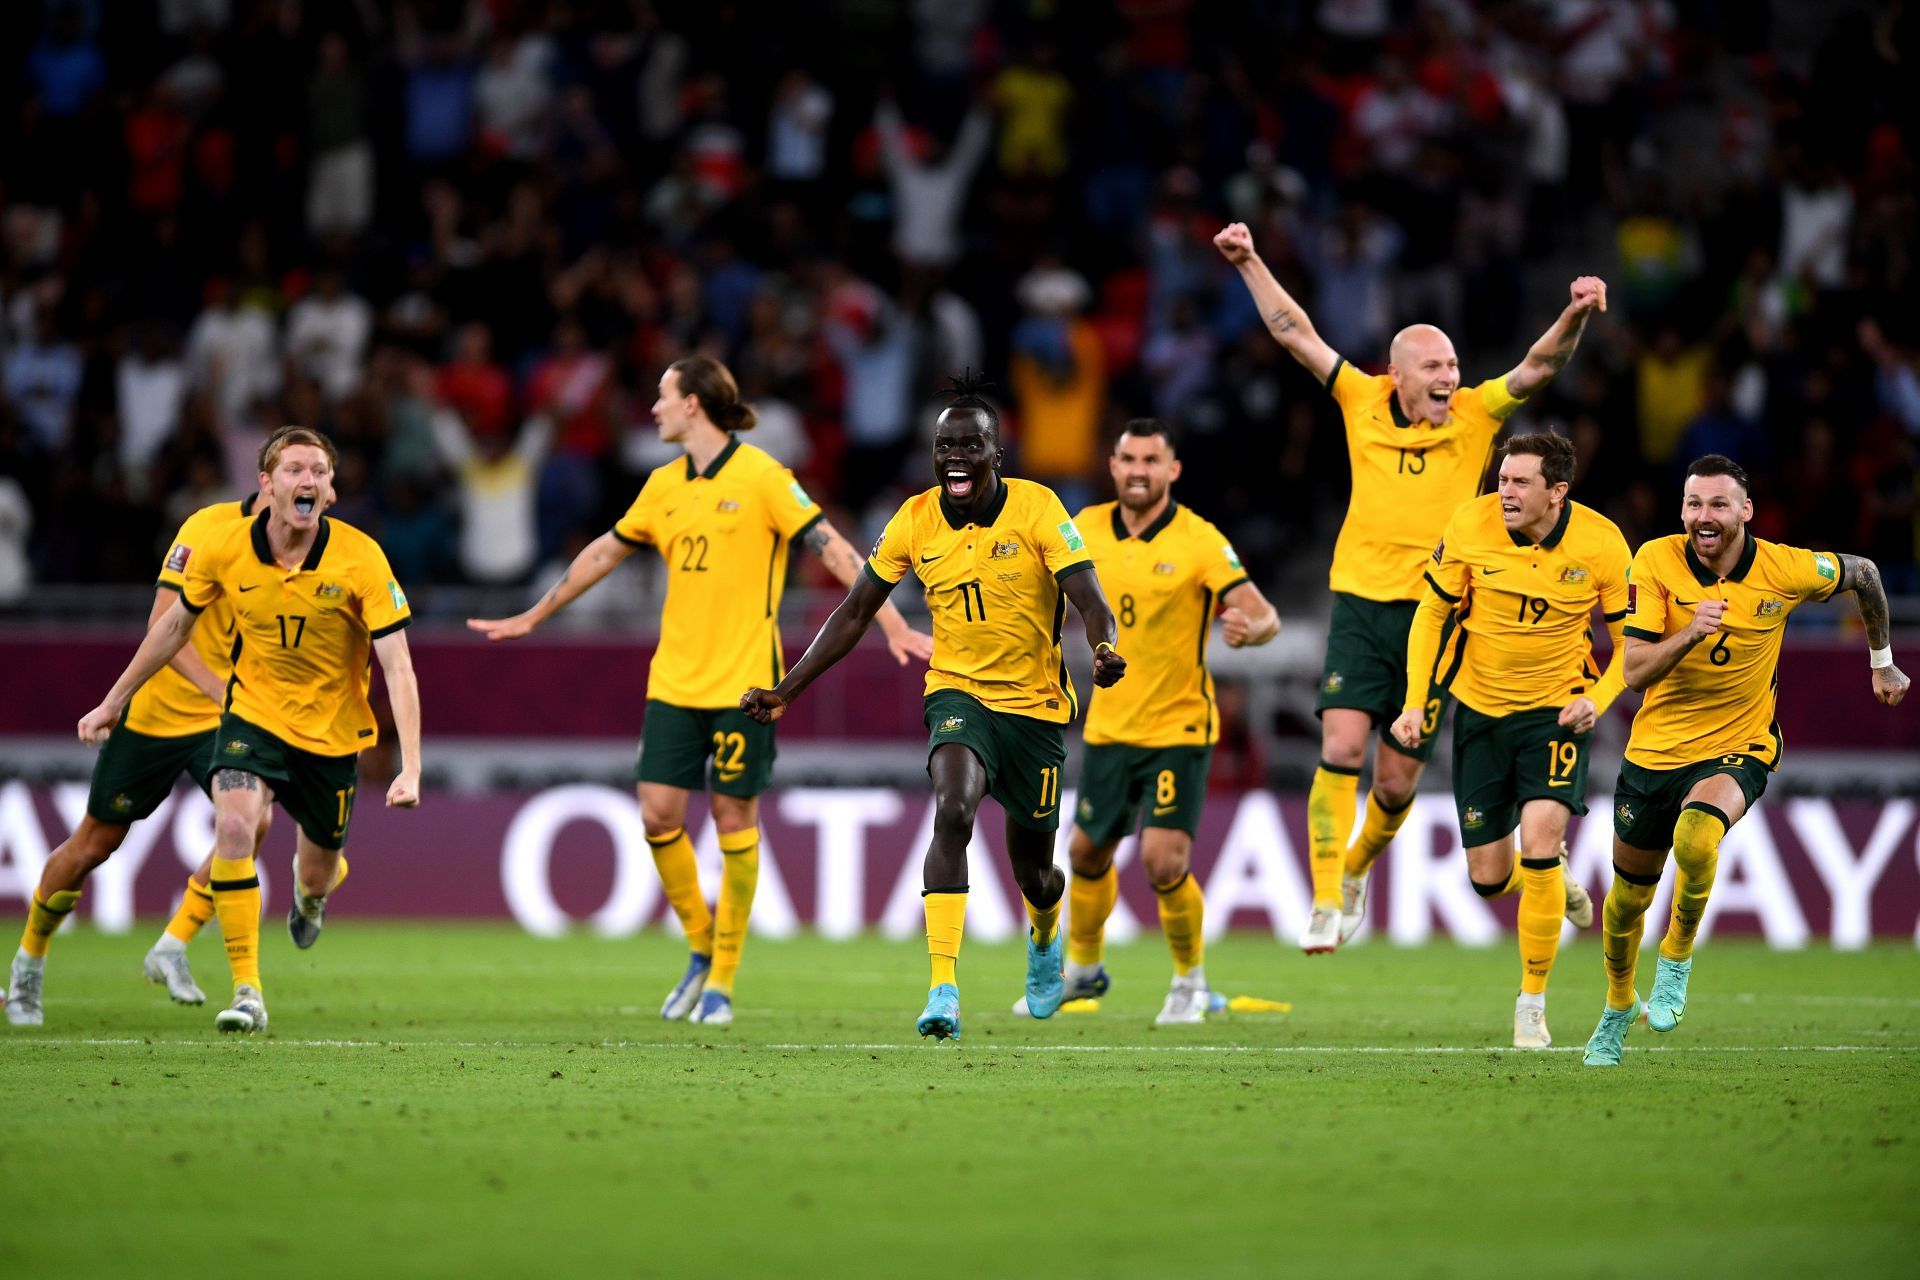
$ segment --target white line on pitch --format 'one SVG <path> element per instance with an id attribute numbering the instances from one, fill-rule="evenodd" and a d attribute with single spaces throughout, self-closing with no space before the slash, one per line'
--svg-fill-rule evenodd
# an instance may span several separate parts
<path id="1" fill-rule="evenodd" d="M 917 1051 L 924 1047 L 913 1042 L 738 1043 L 714 1042 L 353 1040 L 268 1038 L 227 1041 L 177 1039 L 20 1037 L 11 1044 L 62 1047 L 112 1047 L 125 1046 L 184 1047 L 229 1044 L 327 1048 L 410 1049 L 511 1049 L 538 1050 L 585 1047 L 611 1049 L 698 1051 L 731 1048 L 783 1051 Z M 975 1042 L 966 1048 L 1021 1053 L 1156 1053 L 1314 1055 L 1445 1055 L 1582 1052 L 1583 1046 L 1556 1046 L 1547 1050 L 1516 1050 L 1499 1046 L 1313 1046 L 997 1044 L 983 1046 Z M 1634 1047 L 1634 1054 L 1877 1053 L 1920 1053 L 1920 1045 L 1807 1044 L 1775 1046 L 1662 1046 Z"/>

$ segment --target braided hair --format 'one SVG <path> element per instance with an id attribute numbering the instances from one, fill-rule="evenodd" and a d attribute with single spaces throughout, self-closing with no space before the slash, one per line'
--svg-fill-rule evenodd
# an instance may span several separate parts
<path id="1" fill-rule="evenodd" d="M 997 408 L 984 393 L 996 386 L 981 372 L 976 372 L 969 366 L 962 375 L 949 375 L 950 388 L 941 389 L 940 394 L 952 397 L 948 410 L 971 410 L 979 413 L 990 426 L 997 438 L 1000 424 Z"/>

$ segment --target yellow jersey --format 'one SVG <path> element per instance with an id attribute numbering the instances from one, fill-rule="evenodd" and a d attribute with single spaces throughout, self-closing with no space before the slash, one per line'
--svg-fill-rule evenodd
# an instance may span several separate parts
<path id="1" fill-rule="evenodd" d="M 1624 756 L 1633 763 L 1650 769 L 1672 769 L 1731 754 L 1749 755 L 1776 769 L 1784 747 L 1775 719 L 1777 667 L 1787 616 L 1804 600 L 1828 600 L 1840 584 L 1838 556 L 1762 541 L 1747 531 L 1741 555 L 1730 573 L 1722 579 L 1696 557 L 1685 534 L 1663 536 L 1642 546 L 1632 562 L 1626 637 L 1658 643 L 1689 626 L 1701 600 L 1715 599 L 1726 602 L 1718 633 L 1694 646 L 1668 674 L 1649 689 L 1633 723 Z"/>
<path id="2" fill-rule="evenodd" d="M 1213 682 L 1205 662 L 1205 649 L 1216 605 L 1226 592 L 1249 580 L 1231 544 L 1211 523 L 1171 499 L 1165 512 L 1136 536 L 1128 533 L 1117 501 L 1088 506 L 1076 518 L 1119 623 L 1119 649 L 1129 661 L 1125 680 L 1092 693 L 1084 735 L 1087 743 L 1154 747 L 1213 744 L 1219 736 Z"/>
<path id="3" fill-rule="evenodd" d="M 161 669 L 136 691 L 128 706 L 126 725 L 135 732 L 161 738 L 184 737 L 213 730 L 218 724 L 222 708 L 170 665 Z M 242 500 L 209 505 L 193 513 L 180 527 L 160 568 L 158 586 L 184 593 L 185 571 L 195 553 L 203 550 L 229 523 L 243 523 L 251 516 L 257 493 Z M 200 614 L 190 638 L 190 644 L 218 679 L 229 679 L 235 626 L 232 606 L 222 597 Z"/>
<path id="4" fill-rule="evenodd" d="M 627 545 L 654 545 L 666 561 L 667 585 L 658 645 L 649 672 L 647 698 L 695 710 L 732 708 L 750 686 L 774 687 L 785 674 L 778 621 L 791 543 L 824 516 L 790 471 L 767 453 L 734 437 L 703 471 L 696 471 L 691 456 L 655 469 L 612 533 Z"/>
<path id="5" fill-rule="evenodd" d="M 223 599 L 234 612 L 236 627 L 226 709 L 295 748 L 332 758 L 355 754 L 375 743 L 377 733 L 368 697 L 371 641 L 406 627 L 412 619 L 406 600 L 380 547 L 367 533 L 329 517 L 322 517 L 309 553 L 291 570 L 277 563 L 268 540 L 268 509 L 249 520 L 229 522 L 204 550 L 188 559 L 182 593 L 187 607 L 199 613 Z"/>
<path id="6" fill-rule="evenodd" d="M 1003 477 L 992 505 L 975 522 L 951 506 L 937 487 L 910 498 L 889 521 L 867 562 L 866 573 L 889 592 L 910 571 L 920 577 L 930 611 L 934 647 L 924 691 L 952 690 L 972 696 L 990 709 L 1065 724 L 1076 714 L 1077 706 L 1061 648 L 1065 601 L 1059 583 L 1071 574 L 1093 568 L 1085 541 L 1056 495 L 1042 484 Z"/>
<path id="7" fill-rule="evenodd" d="M 1578 696 L 1588 696 L 1603 713 L 1624 688 L 1618 642 L 1605 677 L 1593 667 L 1591 614 L 1597 603 L 1612 630 L 1626 618 L 1631 551 L 1616 524 L 1585 505 L 1566 500 L 1556 525 L 1536 544 L 1505 527 L 1499 494 L 1486 494 L 1464 504 L 1447 523 L 1441 544 L 1433 550 L 1425 578 L 1430 593 L 1454 611 L 1459 624 L 1440 662 L 1437 681 L 1463 704 L 1489 717 L 1564 706 Z M 1445 610 L 1429 602 L 1418 614 L 1409 640 L 1407 709 L 1424 709 Z"/>
<path id="8" fill-rule="evenodd" d="M 1338 358 L 1326 385 L 1343 415 L 1352 479 L 1352 497 L 1336 543 L 1330 575 L 1331 590 L 1377 601 L 1406 601 L 1420 598 L 1422 566 L 1454 511 L 1478 492 L 1500 425 L 1522 404 L 1509 393 L 1505 375 L 1456 392 L 1444 424 L 1410 423 L 1401 410 L 1389 375 L 1367 376 Z"/>

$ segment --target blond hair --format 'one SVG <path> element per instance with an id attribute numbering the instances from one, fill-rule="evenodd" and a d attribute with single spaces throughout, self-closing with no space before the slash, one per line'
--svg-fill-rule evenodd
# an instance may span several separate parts
<path id="1" fill-rule="evenodd" d="M 259 470 L 266 475 L 273 472 L 285 448 L 294 445 L 310 446 L 321 449 L 326 455 L 329 473 L 337 469 L 337 452 L 333 444 L 323 435 L 308 428 L 297 426 L 284 426 L 272 434 L 262 447 L 259 456 Z"/>

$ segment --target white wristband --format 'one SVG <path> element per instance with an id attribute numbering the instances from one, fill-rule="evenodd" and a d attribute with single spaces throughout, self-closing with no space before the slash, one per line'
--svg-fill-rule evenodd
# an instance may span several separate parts
<path id="1" fill-rule="evenodd" d="M 1875 670 L 1888 668 L 1893 665 L 1892 652 L 1890 646 L 1879 648 L 1870 648 L 1870 667 Z"/>

